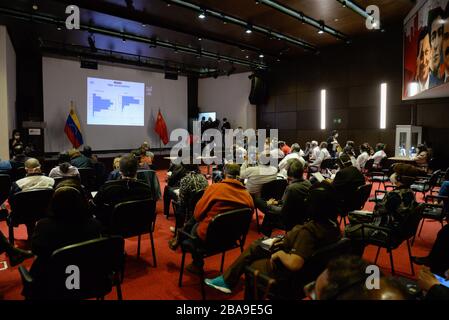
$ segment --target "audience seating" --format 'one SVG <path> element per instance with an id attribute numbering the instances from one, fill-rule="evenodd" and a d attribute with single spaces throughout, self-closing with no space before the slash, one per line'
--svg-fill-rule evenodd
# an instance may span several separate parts
<path id="1" fill-rule="evenodd" d="M 261 192 L 261 198 L 265 201 L 269 201 L 267 200 L 272 199 L 281 200 L 286 189 L 288 185 L 288 181 L 285 179 L 278 179 L 271 181 L 262 185 Z M 260 225 L 258 212 L 257 207 L 255 211 L 256 215 L 256 220 L 258 232 L 260 233 Z"/>
<path id="2" fill-rule="evenodd" d="M 8 198 L 11 188 L 11 179 L 9 175 L 7 174 L 0 174 L 0 204 L 2 204 Z"/>
<path id="3" fill-rule="evenodd" d="M 449 215 L 448 209 L 449 205 L 448 197 L 442 196 L 432 195 L 428 195 L 425 197 L 425 201 L 422 219 L 421 226 L 418 233 L 418 237 L 420 235 L 425 221 L 426 219 L 433 220 L 440 222 L 442 227 L 444 221 Z M 442 201 L 442 204 L 436 204 L 430 202 L 436 200 Z"/>
<path id="4" fill-rule="evenodd" d="M 374 159 L 368 159 L 365 164 L 363 168 L 362 169 L 362 173 L 364 173 L 366 175 L 373 170 Z"/>
<path id="5" fill-rule="evenodd" d="M 187 253 L 196 250 L 205 258 L 222 253 L 220 272 L 223 272 L 225 252 L 239 247 L 242 252 L 243 250 L 253 212 L 250 208 L 244 208 L 231 211 L 217 215 L 210 223 L 208 227 L 205 241 L 202 241 L 183 231 L 179 231 L 186 240 L 181 241 L 182 257 L 179 278 L 179 287 L 182 287 L 182 283 L 185 261 L 185 257 Z M 202 298 L 205 299 L 204 276 L 204 270 L 201 274 L 201 286 Z"/>
<path id="6" fill-rule="evenodd" d="M 185 209 L 185 221 L 187 221 L 193 216 L 195 208 L 196 205 L 203 195 L 205 191 L 206 190 L 200 190 L 192 195 L 188 201 L 187 206 L 183 209 Z M 178 202 L 172 201 L 174 207 L 173 209 L 176 213 L 177 207 L 178 209 L 180 205 Z M 177 230 L 177 224 L 175 227 L 175 234 Z"/>
<path id="7" fill-rule="evenodd" d="M 26 171 L 24 167 L 19 167 L 19 168 L 11 170 L 10 175 L 11 178 L 14 182 L 23 178 L 26 176 Z"/>
<path id="8" fill-rule="evenodd" d="M 361 210 L 364 208 L 365 204 L 368 200 L 371 193 L 372 188 L 373 184 L 366 184 L 358 187 L 356 191 L 352 197 L 346 198 L 352 200 L 348 203 L 347 201 L 343 203 L 343 209 L 340 214 L 340 218 L 339 225 L 343 221 L 346 226 L 346 218 L 350 212 L 357 210 Z"/>
<path id="9" fill-rule="evenodd" d="M 97 182 L 95 172 L 95 170 L 91 168 L 78 168 L 79 174 L 80 174 L 81 184 L 85 187 L 90 191 L 97 191 L 98 187 L 96 183 Z"/>
<path id="10" fill-rule="evenodd" d="M 326 268 L 328 263 L 333 259 L 344 255 L 355 254 L 355 251 L 352 245 L 352 241 L 347 238 L 342 238 L 337 242 L 327 246 L 315 252 L 309 260 L 307 260 L 302 269 L 294 273 L 292 272 L 290 277 L 283 279 L 273 279 L 261 273 L 250 266 L 246 267 L 245 274 L 245 300 L 254 299 L 265 299 L 282 300 L 303 299 L 305 296 L 303 289 L 305 285 L 315 280 Z"/>
<path id="11" fill-rule="evenodd" d="M 362 224 L 362 241 L 364 245 L 370 244 L 378 247 L 378 248 L 374 262 L 376 265 L 381 248 L 385 248 L 390 256 L 391 273 L 395 276 L 395 272 L 392 251 L 400 246 L 405 241 L 407 245 L 412 275 L 414 275 L 414 270 L 411 252 L 410 239 L 414 238 L 423 215 L 424 208 L 425 208 L 423 204 L 419 204 L 410 215 L 408 220 L 402 225 L 400 234 L 391 228 L 369 224 Z M 364 233 L 368 229 L 378 231 L 379 236 L 377 237 L 373 235 L 367 238 Z M 386 236 L 380 236 L 380 233 L 384 234 Z"/>
<path id="12" fill-rule="evenodd" d="M 417 181 L 412 185 L 411 184 L 411 189 L 415 192 L 419 192 L 423 194 L 423 198 L 425 195 L 428 191 L 431 195 L 432 194 L 435 187 L 437 186 L 439 177 L 441 173 L 441 170 L 437 170 L 428 177 L 425 177 Z"/>
<path id="13" fill-rule="evenodd" d="M 156 220 L 155 201 L 150 199 L 146 199 L 142 200 L 129 201 L 120 203 L 115 206 L 112 214 L 110 226 L 106 232 L 111 235 L 119 235 L 126 239 L 127 238 L 138 236 L 137 256 L 140 257 L 141 234 L 149 233 L 154 267 L 157 267 L 153 234 L 155 226 Z"/>
<path id="14" fill-rule="evenodd" d="M 160 184 L 156 174 L 156 171 L 152 170 L 139 170 L 137 173 L 137 179 L 140 181 L 149 185 L 151 189 L 151 195 L 154 200 L 158 200 L 161 199 L 161 193 Z"/>
<path id="15" fill-rule="evenodd" d="M 19 270 L 24 288 L 23 293 L 26 299 L 76 300 L 93 298 L 104 299 L 104 296 L 112 291 L 112 287 L 116 287 L 118 300 L 122 300 L 122 294 L 119 273 L 123 269 L 124 259 L 124 238 L 117 236 L 95 239 L 72 245 L 67 246 L 54 251 L 48 262 L 48 275 L 43 282 L 36 281 L 24 266 L 20 266 Z M 78 267 L 79 275 L 79 288 L 70 290 L 65 286 L 70 275 L 67 271 L 67 267 L 72 265 Z M 75 271 L 70 272 L 75 275 Z"/>
<path id="16" fill-rule="evenodd" d="M 9 242 L 14 245 L 14 227 L 16 227 L 20 224 L 34 224 L 39 220 L 47 215 L 47 214 L 54 190 L 52 189 L 40 189 L 36 190 L 22 191 L 11 196 L 10 200 L 11 212 L 7 220 L 9 228 Z M 32 235 L 28 234 L 29 239 Z"/>

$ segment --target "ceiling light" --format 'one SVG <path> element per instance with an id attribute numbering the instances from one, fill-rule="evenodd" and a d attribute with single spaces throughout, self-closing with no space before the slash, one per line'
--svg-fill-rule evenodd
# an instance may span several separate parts
<path id="1" fill-rule="evenodd" d="M 259 54 L 259 58 L 264 58 L 264 56 L 261 52 L 261 54 Z"/>
<path id="2" fill-rule="evenodd" d="M 205 10 L 203 10 L 199 13 L 198 18 L 203 19 L 207 18 L 206 17 L 206 13 Z"/>
<path id="3" fill-rule="evenodd" d="M 249 59 L 249 57 L 250 56 L 246 55 L 246 59 Z"/>
<path id="4" fill-rule="evenodd" d="M 319 30 L 318 33 L 319 34 L 323 34 L 325 32 L 323 30 Z"/>
<path id="5" fill-rule="evenodd" d="M 244 31 L 248 34 L 251 34 L 252 32 L 252 30 L 250 29 L 246 29 L 246 31 Z"/>
<path id="6" fill-rule="evenodd" d="M 32 7 L 33 10 L 38 10 L 38 5 L 37 4 L 33 4 Z"/>
<path id="7" fill-rule="evenodd" d="M 202 41 L 202 38 L 200 37 L 198 37 L 198 41 Z"/>

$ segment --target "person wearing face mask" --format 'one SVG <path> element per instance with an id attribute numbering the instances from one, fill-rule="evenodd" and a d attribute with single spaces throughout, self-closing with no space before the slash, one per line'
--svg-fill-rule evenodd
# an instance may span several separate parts
<path id="1" fill-rule="evenodd" d="M 401 163 L 397 163 L 393 168 L 394 172 L 390 178 L 391 182 L 396 186 L 395 190 L 388 192 L 380 202 L 376 204 L 370 222 L 366 223 L 391 229 L 393 234 L 401 234 L 403 226 L 413 212 L 417 205 L 414 193 L 410 188 L 415 179 L 422 171 L 412 165 Z M 366 222 L 367 217 L 362 217 L 349 214 L 350 225 L 345 228 L 345 235 L 355 241 L 369 240 L 372 237 L 377 239 L 384 238 L 388 235 L 385 232 L 372 229 L 373 228 L 362 228 L 362 224 Z"/>

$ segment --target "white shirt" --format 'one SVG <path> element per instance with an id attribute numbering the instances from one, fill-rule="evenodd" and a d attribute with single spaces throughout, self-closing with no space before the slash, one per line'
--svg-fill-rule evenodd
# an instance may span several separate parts
<path id="1" fill-rule="evenodd" d="M 310 156 L 310 160 L 316 160 L 318 157 L 320 153 L 320 148 L 317 146 L 313 148 Z"/>
<path id="2" fill-rule="evenodd" d="M 329 152 L 326 148 L 322 148 L 321 150 L 320 148 L 320 152 L 318 156 L 315 161 L 310 165 L 312 166 L 321 166 L 322 161 L 328 159 L 332 158 L 331 157 Z"/>
<path id="3" fill-rule="evenodd" d="M 261 190 L 262 185 L 266 183 L 271 181 L 276 180 L 277 176 L 278 169 L 275 167 L 267 165 L 259 165 L 252 167 L 248 167 L 248 163 L 245 161 L 242 165 L 240 171 L 240 177 L 243 179 L 247 179 L 246 186 L 247 189 L 250 194 L 259 195 Z"/>
<path id="4" fill-rule="evenodd" d="M 28 176 L 17 181 L 16 182 L 16 183 L 21 190 L 24 191 L 39 189 L 49 189 L 53 188 L 55 182 L 53 178 L 50 178 L 43 175 L 31 175 L 33 176 Z"/>
<path id="5" fill-rule="evenodd" d="M 284 158 L 284 154 L 281 149 L 276 148 L 278 149 L 273 149 L 270 151 L 270 155 L 271 157 L 276 159 L 280 159 Z"/>
<path id="6" fill-rule="evenodd" d="M 278 166 L 280 173 L 283 177 L 287 177 L 287 165 L 289 160 L 292 159 L 298 159 L 303 165 L 304 166 L 306 162 L 305 161 L 302 156 L 298 153 L 294 152 L 287 155 L 281 160 Z"/>
<path id="7" fill-rule="evenodd" d="M 382 159 L 386 157 L 387 156 L 384 150 L 378 150 L 374 155 L 370 157 L 370 159 L 374 159 L 373 167 L 377 168 L 379 165 Z"/>
<path id="8" fill-rule="evenodd" d="M 365 151 L 359 155 L 356 161 L 356 168 L 360 171 L 364 168 L 366 163 L 370 157 L 366 151 Z"/>
<path id="9" fill-rule="evenodd" d="M 54 167 L 50 172 L 49 175 L 50 178 L 55 178 L 74 177 L 79 176 L 79 172 L 77 168 L 71 165 L 68 169 L 69 170 L 65 173 L 62 172 L 59 166 Z"/>

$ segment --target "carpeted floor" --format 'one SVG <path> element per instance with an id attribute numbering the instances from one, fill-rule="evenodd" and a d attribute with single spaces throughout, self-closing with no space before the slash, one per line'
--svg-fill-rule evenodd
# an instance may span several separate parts
<path id="1" fill-rule="evenodd" d="M 149 236 L 142 236 L 141 257 L 137 259 L 137 237 L 125 240 L 125 244 L 127 255 L 125 277 L 122 287 L 123 296 L 124 300 L 142 300 L 146 299 L 159 300 L 197 300 L 201 298 L 199 278 L 185 271 L 184 276 L 183 287 L 178 288 L 178 280 L 181 258 L 180 251 L 175 252 L 169 249 L 167 243 L 172 236 L 169 227 L 174 225 L 174 218 L 172 212 L 168 220 L 162 213 L 162 200 L 157 202 L 157 221 L 154 235 L 157 260 L 157 268 L 152 267 L 153 260 L 151 254 Z M 20 294 L 22 287 L 21 281 L 17 266 L 0 272 L 0 300 L 19 300 L 24 298 Z M 430 249 L 441 226 L 438 222 L 426 221 L 421 236 L 416 238 L 412 251 L 413 255 L 421 256 L 426 254 Z M 394 262 L 397 273 L 403 276 L 412 277 L 408 257 L 406 244 L 404 242 L 394 253 Z M 207 299 L 234 300 L 243 300 L 243 279 L 240 286 L 230 295 L 222 294 L 213 289 L 206 288 Z M 221 255 L 206 259 L 205 264 L 206 277 L 218 275 L 220 266 Z M 382 249 L 379 259 L 378 264 L 387 274 L 390 269 L 389 255 Z M 246 246 L 259 237 L 254 216 L 247 239 Z M 19 248 L 26 238 L 26 228 L 22 225 L 14 231 Z M 226 254 L 225 269 L 239 255 L 240 251 L 236 249 Z M 365 251 L 364 258 L 371 262 L 375 259 L 376 247 L 369 246 Z M 157 171 L 162 190 L 164 186 L 165 171 Z M 8 233 L 6 223 L 0 221 L 0 229 L 6 236 Z M 114 289 L 105 299 L 116 299 L 116 293 Z M 374 204 L 368 203 L 364 210 L 372 210 Z M 24 266 L 28 268 L 32 265 L 32 259 L 25 262 Z M 0 256 L 0 262 L 6 259 L 4 254 Z M 190 263 L 190 254 L 185 263 Z M 420 269 L 415 265 L 415 271 Z"/>

